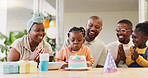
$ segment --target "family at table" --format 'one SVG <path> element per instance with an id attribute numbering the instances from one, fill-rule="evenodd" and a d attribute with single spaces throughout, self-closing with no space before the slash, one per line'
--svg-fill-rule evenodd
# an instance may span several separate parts
<path id="1" fill-rule="evenodd" d="M 116 28 L 116 33 L 118 40 L 105 45 L 104 42 L 99 39 L 98 36 L 102 29 L 103 21 L 100 17 L 96 16 L 92 16 L 90 17 L 89 17 L 85 27 L 85 29 L 82 27 L 71 27 L 71 28 L 67 34 L 67 38 L 64 43 L 62 48 L 61 49 L 56 55 L 54 58 L 56 62 L 62 62 L 62 64 L 61 68 L 64 68 L 68 66 L 68 58 L 72 55 L 82 55 L 86 56 L 87 64 L 88 67 L 92 67 L 95 68 L 99 67 L 103 67 L 107 56 L 108 51 L 110 50 L 112 54 L 115 61 L 117 67 L 148 67 L 148 58 L 147 60 L 148 52 L 148 48 L 146 44 L 146 43 L 148 39 L 148 22 L 146 21 L 142 23 L 138 23 L 134 29 L 132 23 L 132 22 L 126 19 L 121 20 L 117 23 Z M 52 49 L 50 45 L 43 39 L 46 33 L 45 32 L 44 23 L 43 25 L 44 19 L 44 15 L 38 12 L 33 14 L 32 18 L 28 21 L 27 25 L 27 29 L 28 35 L 23 36 L 23 37 L 16 40 L 13 43 L 10 47 L 7 61 L 9 62 L 23 60 L 29 61 L 32 60 L 39 63 L 40 54 L 44 53 L 48 53 L 49 55 L 49 60 L 51 63 L 53 56 Z"/>

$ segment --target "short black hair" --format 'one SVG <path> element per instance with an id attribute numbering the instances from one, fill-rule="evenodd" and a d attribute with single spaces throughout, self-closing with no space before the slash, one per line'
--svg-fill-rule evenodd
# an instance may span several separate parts
<path id="1" fill-rule="evenodd" d="M 145 22 L 137 24 L 135 30 L 140 30 L 138 31 L 143 33 L 141 34 L 148 36 L 148 21 L 145 21 Z"/>
<path id="2" fill-rule="evenodd" d="M 87 24 L 89 20 L 94 18 L 100 20 L 102 23 L 103 25 L 103 23 L 102 19 L 98 16 L 93 16 L 89 17 L 87 22 Z"/>
<path id="3" fill-rule="evenodd" d="M 70 36 L 70 32 L 74 31 L 78 31 L 82 32 L 84 38 L 85 36 L 85 29 L 82 27 L 74 27 L 70 29 L 67 35 L 68 35 L 68 38 Z"/>
<path id="4" fill-rule="evenodd" d="M 122 23 L 127 24 L 132 30 L 133 26 L 132 22 L 126 19 L 122 19 L 124 20 L 120 20 L 117 24 Z"/>

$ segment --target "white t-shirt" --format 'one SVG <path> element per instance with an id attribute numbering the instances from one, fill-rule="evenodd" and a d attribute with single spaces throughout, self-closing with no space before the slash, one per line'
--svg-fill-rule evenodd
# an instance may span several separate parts
<path id="1" fill-rule="evenodd" d="M 118 52 L 118 47 L 120 43 L 118 40 L 113 42 L 112 42 L 106 45 L 107 49 L 110 50 L 113 56 L 114 60 L 116 60 Z M 127 44 L 123 44 L 123 46 L 125 53 L 126 58 L 127 57 L 129 49 L 133 44 L 131 39 L 130 42 Z M 118 65 L 118 67 L 129 67 L 122 61 L 120 61 Z"/>
<path id="2" fill-rule="evenodd" d="M 86 41 L 86 39 L 84 45 L 90 48 L 93 58 L 94 62 L 95 63 L 91 66 L 95 68 L 97 65 L 102 65 L 103 67 L 106 59 L 107 53 L 107 49 L 105 45 L 99 38 L 95 38 L 93 41 L 89 42 Z M 68 46 L 69 44 L 66 38 L 66 41 L 65 41 L 63 46 L 62 49 Z"/>

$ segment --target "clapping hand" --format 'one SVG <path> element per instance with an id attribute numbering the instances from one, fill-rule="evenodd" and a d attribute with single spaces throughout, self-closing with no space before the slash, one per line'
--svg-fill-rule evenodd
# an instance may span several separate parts
<path id="1" fill-rule="evenodd" d="M 139 56 L 138 51 L 137 53 L 136 49 L 134 49 L 131 55 L 131 59 L 134 60 L 136 60 Z"/>
<path id="2" fill-rule="evenodd" d="M 28 59 L 33 60 L 37 62 L 39 62 L 39 58 L 40 54 L 41 54 L 45 51 L 44 50 L 43 48 L 36 48 L 33 52 L 33 53 L 30 57 L 30 58 Z"/>
<path id="3" fill-rule="evenodd" d="M 118 58 L 120 55 L 120 59 L 125 62 L 126 58 L 124 48 L 123 49 L 123 44 L 121 42 L 118 47 Z"/>

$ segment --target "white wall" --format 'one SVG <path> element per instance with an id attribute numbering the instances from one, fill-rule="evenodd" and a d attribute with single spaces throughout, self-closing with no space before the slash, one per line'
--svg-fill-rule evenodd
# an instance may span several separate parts
<path id="1" fill-rule="evenodd" d="M 127 19 L 131 21 L 132 21 L 134 27 L 132 28 L 136 27 L 135 26 L 138 22 L 138 11 L 118 11 L 114 12 L 72 12 L 74 13 L 69 12 L 65 13 L 64 18 L 64 38 L 68 37 L 67 36 L 67 34 L 70 28 L 74 26 L 83 26 L 85 27 L 87 19 L 91 16 L 94 15 L 96 15 L 102 18 L 103 22 L 103 28 L 100 34 L 99 33 L 99 38 L 103 41 L 104 41 L 105 44 L 109 44 L 107 43 L 117 40 L 116 36 L 116 32 L 115 31 L 117 22 L 122 19 Z"/>
<path id="2" fill-rule="evenodd" d="M 87 19 L 91 16 L 94 15 L 100 16 L 102 18 L 103 22 L 103 28 L 100 34 L 99 33 L 99 38 L 106 44 L 113 41 L 117 40 L 115 31 L 116 27 L 116 24 L 119 20 L 124 19 L 128 19 L 133 22 L 133 26 L 135 27 L 135 26 L 138 22 L 138 11 L 117 11 L 115 12 L 76 12 L 70 13 L 72 12 L 65 13 L 64 18 L 64 38 L 68 37 L 67 36 L 67 34 L 70 28 L 74 26 L 83 26 L 85 27 Z M 8 24 L 7 33 L 9 33 L 11 31 L 22 31 L 26 28 L 27 22 L 31 17 L 31 16 L 28 11 L 28 14 L 24 15 L 24 14 L 17 15 L 13 15 L 12 19 L 9 15 L 7 16 L 11 18 L 8 18 Z M 19 18 L 17 17 L 18 15 L 19 17 Z"/>

